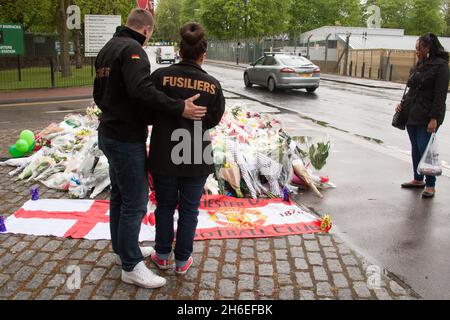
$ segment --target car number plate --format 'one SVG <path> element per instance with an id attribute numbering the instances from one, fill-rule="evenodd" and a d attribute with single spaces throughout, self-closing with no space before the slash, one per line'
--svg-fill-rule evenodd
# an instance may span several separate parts
<path id="1" fill-rule="evenodd" d="M 303 78 L 307 78 L 312 76 L 312 74 L 310 73 L 300 73 L 299 76 Z"/>

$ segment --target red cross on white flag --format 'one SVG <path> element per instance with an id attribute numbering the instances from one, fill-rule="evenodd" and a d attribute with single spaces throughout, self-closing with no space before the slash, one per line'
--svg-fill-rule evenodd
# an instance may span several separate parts
<path id="1" fill-rule="evenodd" d="M 222 196 L 204 196 L 201 201 L 195 240 L 205 240 L 235 238 L 262 238 L 284 236 L 294 234 L 313 233 L 322 232 L 321 227 L 322 221 L 303 208 L 298 207 L 290 202 L 286 202 L 281 199 L 239 199 Z M 43 199 L 36 201 L 28 201 L 15 213 L 6 219 L 5 223 L 8 233 L 63 237 L 80 238 L 91 240 L 110 239 L 109 216 L 109 201 L 54 199 L 50 200 Z M 155 241 L 155 217 L 153 213 L 155 206 L 150 202 L 147 215 L 143 219 L 141 227 L 140 241 Z M 178 212 L 174 216 L 175 224 L 175 231 L 177 228 Z"/>

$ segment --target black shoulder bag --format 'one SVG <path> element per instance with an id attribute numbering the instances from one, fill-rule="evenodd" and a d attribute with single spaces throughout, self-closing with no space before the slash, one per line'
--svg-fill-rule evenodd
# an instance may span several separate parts
<path id="1" fill-rule="evenodd" d="M 392 124 L 392 126 L 401 130 L 405 130 L 406 129 L 406 125 L 408 121 L 409 115 L 409 103 L 406 102 L 411 99 L 406 99 L 409 80 L 408 81 L 404 91 L 402 99 L 400 104 L 402 108 L 401 112 L 396 112 L 393 117 Z M 415 75 L 415 71 L 411 76 L 410 79 Z"/>

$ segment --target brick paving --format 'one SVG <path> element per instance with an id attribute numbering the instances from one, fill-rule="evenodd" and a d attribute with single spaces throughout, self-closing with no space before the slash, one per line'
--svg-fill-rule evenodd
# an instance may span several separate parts
<path id="1" fill-rule="evenodd" d="M 372 264 L 347 246 L 338 236 L 331 234 L 297 235 L 280 238 L 252 239 L 233 239 L 196 242 L 194 248 L 194 265 L 185 276 L 176 276 L 173 270 L 159 273 L 167 279 L 167 285 L 161 289 L 149 290 L 125 284 L 120 281 L 121 268 L 116 265 L 109 241 L 94 241 L 6 234 L 0 234 L 0 300 L 11 299 L 23 300 L 32 299 L 121 300 L 134 299 L 143 300 L 192 299 L 196 300 L 227 299 L 255 300 L 266 299 L 284 300 L 365 299 L 401 300 L 421 298 L 404 284 L 383 274 L 379 288 L 369 289 L 367 269 Z M 30 188 L 36 182 L 16 181 L 7 174 L 14 169 L 10 167 L 0 167 L 0 215 L 7 217 L 20 208 L 30 197 Z M 14 143 L 21 129 L 0 130 L 0 157 L 6 157 L 8 145 Z M 67 198 L 67 193 L 50 190 L 40 184 L 40 198 L 54 199 Z M 38 131 L 50 124 L 42 118 L 39 122 L 30 122 L 27 128 Z M 72 289 L 78 278 L 74 276 L 79 270 L 80 289 Z M 96 199 L 108 199 L 110 193 L 104 192 Z M 156 268 L 147 262 L 150 268 L 156 272 Z"/>
<path id="2" fill-rule="evenodd" d="M 194 256 L 195 264 L 185 277 L 176 276 L 173 270 L 161 273 L 169 282 L 163 289 L 146 290 L 120 282 L 120 268 L 116 265 L 109 241 L 93 241 L 5 234 L 0 234 L 0 299 L 37 300 L 58 299 L 108 299 L 119 300 L 136 299 L 140 300 L 155 299 L 239 299 L 248 300 L 271 299 L 279 300 L 344 299 L 415 299 L 420 298 L 403 284 L 383 275 L 380 288 L 375 290 L 368 288 L 366 270 L 370 263 L 349 248 L 334 234 L 321 234 L 262 239 L 233 239 L 196 242 Z M 5 216 L 10 215 L 29 199 L 29 188 L 34 184 L 21 181 L 15 181 L 7 175 L 11 168 L 0 167 L 0 213 Z M 72 265 L 80 268 L 81 289 L 71 289 Z M 41 185 L 41 198 L 67 198 L 66 193 L 47 189 Z M 104 192 L 98 199 L 108 199 L 108 192 Z M 150 268 L 156 272 L 156 268 L 147 262 Z"/>

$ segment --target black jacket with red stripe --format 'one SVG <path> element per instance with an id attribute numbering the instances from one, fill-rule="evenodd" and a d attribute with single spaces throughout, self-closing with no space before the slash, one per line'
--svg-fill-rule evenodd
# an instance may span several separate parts
<path id="1" fill-rule="evenodd" d="M 124 142 L 145 142 L 148 136 L 148 124 L 151 120 L 152 111 L 159 111 L 175 117 L 180 116 L 184 110 L 184 101 L 180 99 L 172 99 L 151 85 L 150 76 L 150 64 L 146 53 L 142 47 L 145 41 L 145 37 L 129 28 L 125 27 L 118 27 L 114 36 L 99 53 L 95 63 L 96 75 L 93 95 L 96 103 L 103 113 L 100 119 L 99 132 L 112 139 Z"/>
<path id="2" fill-rule="evenodd" d="M 195 122 L 184 118 L 171 116 L 167 113 L 155 112 L 150 147 L 149 168 L 152 173 L 161 175 L 187 177 L 194 177 L 208 175 L 215 172 L 212 149 L 209 131 L 220 123 L 225 110 L 225 100 L 220 83 L 215 78 L 208 74 L 195 62 L 185 60 L 179 63 L 166 68 L 157 69 L 152 75 L 151 79 L 157 89 L 175 99 L 187 99 L 199 93 L 201 97 L 195 101 L 196 105 L 207 107 L 207 113 L 203 120 Z"/>

